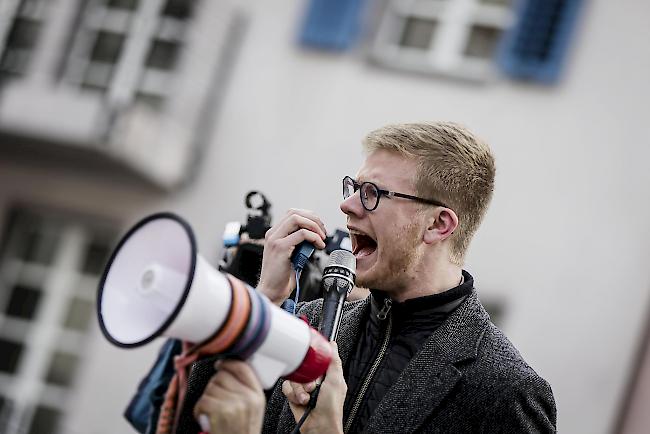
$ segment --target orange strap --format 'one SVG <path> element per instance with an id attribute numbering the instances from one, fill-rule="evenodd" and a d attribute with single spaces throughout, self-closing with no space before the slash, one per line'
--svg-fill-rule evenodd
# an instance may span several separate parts
<path id="1" fill-rule="evenodd" d="M 231 307 L 228 319 L 219 332 L 214 338 L 197 349 L 199 356 L 213 355 L 221 353 L 230 348 L 235 341 L 240 335 L 248 323 L 251 309 L 251 302 L 250 297 L 244 283 L 230 275 L 226 274 L 232 288 L 232 298 Z"/>
<path id="2" fill-rule="evenodd" d="M 215 336 L 203 345 L 193 345 L 188 342 L 183 342 L 183 348 L 181 354 L 175 357 L 174 361 L 176 372 L 168 387 L 157 424 L 156 434 L 170 434 L 176 430 L 179 416 L 183 406 L 187 387 L 187 367 L 193 363 L 200 357 L 222 353 L 231 346 L 240 335 L 247 325 L 251 309 L 251 300 L 244 283 L 230 275 L 226 274 L 232 289 L 232 298 L 229 313 L 226 321 Z"/>

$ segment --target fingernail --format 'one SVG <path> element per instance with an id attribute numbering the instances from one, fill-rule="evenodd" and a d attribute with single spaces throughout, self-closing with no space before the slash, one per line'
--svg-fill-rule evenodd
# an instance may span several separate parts
<path id="1" fill-rule="evenodd" d="M 305 394 L 307 393 L 302 393 L 300 397 L 302 399 L 300 399 L 302 404 L 307 404 L 307 403 L 309 400 L 309 395 Z"/>
<path id="2" fill-rule="evenodd" d="M 199 425 L 200 425 L 203 431 L 204 432 L 209 434 L 211 428 L 209 419 L 207 415 L 205 414 L 200 414 L 198 418 Z"/>

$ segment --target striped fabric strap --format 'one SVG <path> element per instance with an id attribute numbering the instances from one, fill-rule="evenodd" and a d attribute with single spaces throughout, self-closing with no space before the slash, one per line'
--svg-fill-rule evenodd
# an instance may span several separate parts
<path id="1" fill-rule="evenodd" d="M 249 318 L 251 307 L 251 301 L 247 290 L 243 283 L 230 275 L 226 274 L 232 290 L 232 298 L 230 310 L 226 321 L 216 334 L 205 343 L 197 345 L 187 342 L 183 342 L 182 353 L 174 358 L 174 362 L 176 371 L 167 389 L 157 423 L 156 434 L 170 434 L 175 432 L 179 417 L 184 403 L 187 386 L 187 368 L 200 357 L 222 353 L 232 346 L 246 326 Z"/>

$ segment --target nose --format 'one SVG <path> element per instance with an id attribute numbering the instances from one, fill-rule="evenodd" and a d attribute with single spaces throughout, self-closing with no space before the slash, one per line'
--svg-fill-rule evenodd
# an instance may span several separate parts
<path id="1" fill-rule="evenodd" d="M 340 207 L 341 211 L 348 216 L 354 216 L 358 218 L 362 217 L 365 211 L 362 204 L 359 196 L 360 192 L 357 191 L 341 202 Z"/>

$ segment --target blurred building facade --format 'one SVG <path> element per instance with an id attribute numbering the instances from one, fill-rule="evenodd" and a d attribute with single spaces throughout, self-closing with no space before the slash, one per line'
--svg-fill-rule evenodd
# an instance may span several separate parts
<path id="1" fill-rule="evenodd" d="M 118 235 L 143 215 L 166 208 L 180 213 L 194 225 L 204 255 L 213 262 L 220 253 L 220 234 L 227 221 L 244 219 L 243 197 L 248 190 L 260 189 L 273 201 L 276 218 L 288 207 L 311 208 L 321 215 L 331 231 L 346 224 L 338 208 L 341 177 L 355 172 L 362 159 L 358 142 L 368 130 L 393 122 L 445 119 L 463 122 L 488 140 L 497 155 L 498 175 L 494 203 L 469 255 L 467 268 L 475 275 L 481 298 L 498 312 L 505 332 L 556 392 L 561 432 L 611 432 L 631 407 L 625 396 L 644 396 L 629 385 L 648 313 L 650 280 L 645 267 L 650 256 L 647 222 L 650 178 L 642 162 L 650 155 L 648 121 L 650 59 L 645 21 L 650 6 L 639 0 L 618 2 L 471 0 L 289 0 L 238 5 L 219 0 L 0 0 L 0 226 L 3 232 L 0 265 L 0 433 L 130 432 L 120 413 L 156 353 L 156 345 L 127 352 L 108 346 L 95 324 L 94 300 L 97 278 Z"/>

